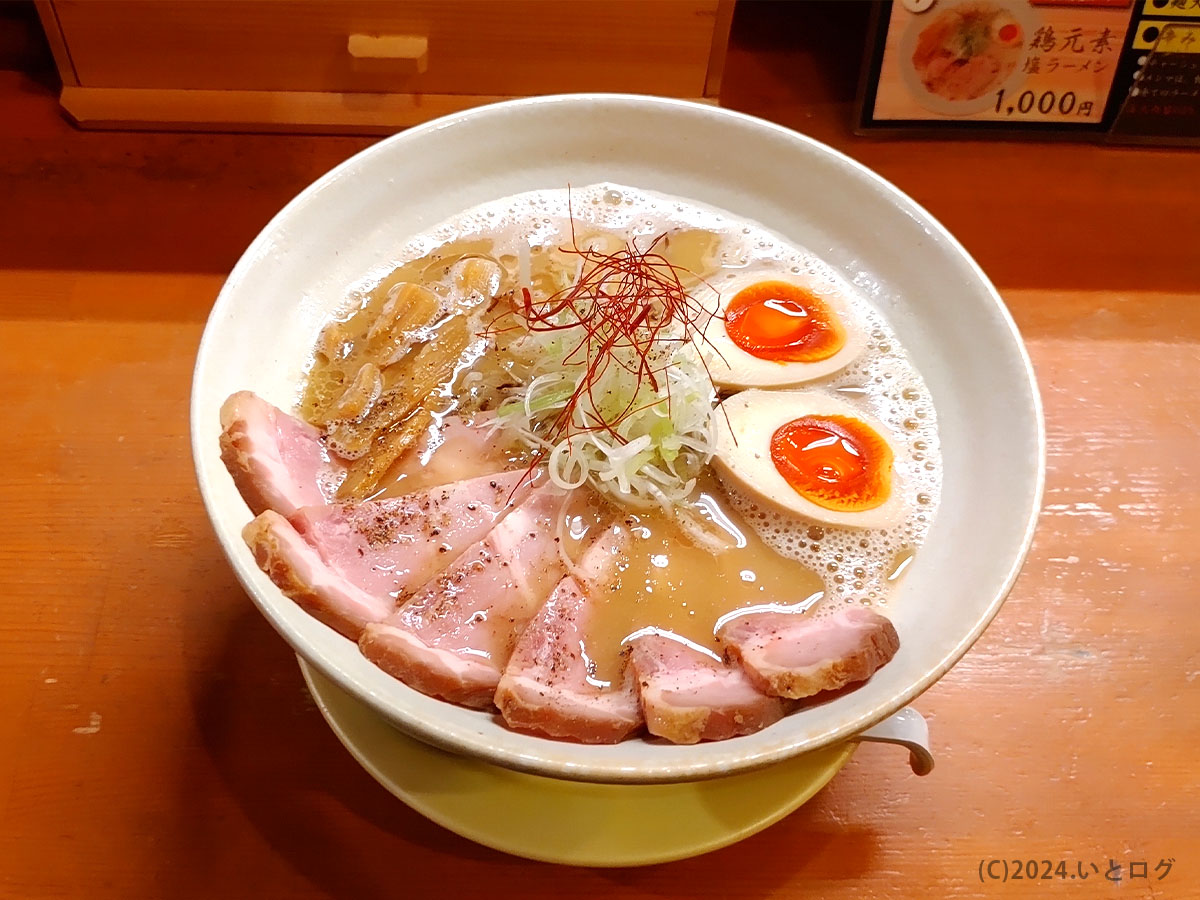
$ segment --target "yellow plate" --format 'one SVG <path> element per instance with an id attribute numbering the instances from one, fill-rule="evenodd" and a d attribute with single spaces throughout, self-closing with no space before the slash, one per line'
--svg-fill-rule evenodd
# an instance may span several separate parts
<path id="1" fill-rule="evenodd" d="M 803 755 L 760 770 L 707 781 L 652 785 L 611 785 L 566 781 L 517 772 L 435 749 L 403 734 L 300 659 L 302 673 L 323 716 L 346 748 L 381 785 L 428 819 L 468 839 L 504 852 L 540 861 L 587 866 L 636 866 L 688 858 L 735 843 L 779 821 L 813 796 L 847 763 L 857 745 L 854 741 Z"/>

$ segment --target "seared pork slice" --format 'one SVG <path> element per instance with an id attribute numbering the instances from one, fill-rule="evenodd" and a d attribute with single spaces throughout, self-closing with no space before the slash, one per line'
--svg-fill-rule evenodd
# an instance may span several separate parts
<path id="1" fill-rule="evenodd" d="M 516 729 L 588 743 L 616 743 L 640 727 L 643 722 L 631 673 L 627 668 L 622 683 L 604 687 L 593 679 L 581 648 L 589 614 L 588 593 L 610 588 L 628 551 L 628 534 L 623 528 L 609 528 L 585 553 L 577 574 L 563 578 L 523 632 L 496 690 L 495 701 L 507 723 Z"/>
<path id="2" fill-rule="evenodd" d="M 630 640 L 630 659 L 648 731 L 676 743 L 689 744 L 704 740 L 721 740 L 758 731 L 779 720 L 785 712 L 785 702 L 777 697 L 768 696 L 755 687 L 743 670 L 682 641 L 659 633 L 646 633 Z"/>
<path id="3" fill-rule="evenodd" d="M 484 537 L 530 490 L 525 473 L 516 471 L 484 476 L 396 498 L 356 504 L 333 504 L 299 509 L 290 520 L 267 511 L 242 531 L 260 566 L 285 593 L 318 618 L 356 641 L 367 622 L 379 621 L 392 613 L 399 602 L 456 559 L 467 548 Z"/>
<path id="4" fill-rule="evenodd" d="M 522 630 L 565 573 L 553 524 L 567 493 L 549 484 L 534 490 L 482 540 L 473 545 L 383 622 L 367 625 L 358 644 L 364 654 L 383 669 L 420 691 L 456 703 L 479 708 L 491 708 L 496 687 Z"/>
<path id="5" fill-rule="evenodd" d="M 222 406 L 220 413 L 222 432 L 220 436 L 221 457 L 244 500 L 256 516 L 269 509 L 288 517 L 301 507 L 326 503 L 322 485 L 336 481 L 338 466 L 329 459 L 318 429 L 282 411 L 251 392 L 243 391 L 231 395 Z"/>
<path id="6" fill-rule="evenodd" d="M 301 507 L 325 504 L 328 496 L 345 477 L 345 462 L 328 452 L 319 429 L 279 409 L 252 393 L 244 390 L 229 397 L 221 408 L 221 457 L 245 501 L 255 515 L 271 508 L 289 518 Z M 504 434 L 493 427 L 494 418 L 483 413 L 470 423 L 457 416 L 445 416 L 439 428 L 423 436 L 416 446 L 402 456 L 389 475 L 405 493 L 443 485 L 512 468 L 504 451 Z"/>
<path id="7" fill-rule="evenodd" d="M 838 611 L 831 616 L 816 618 L 806 615 L 782 612 L 751 613 L 733 619 L 720 629 L 717 636 L 731 655 L 739 660 L 754 685 L 766 693 L 786 698 L 802 698 L 865 680 L 894 656 L 899 647 L 899 637 L 891 621 L 872 610 L 856 607 Z"/>
<path id="8" fill-rule="evenodd" d="M 505 440 L 504 433 L 494 427 L 494 415 L 482 412 L 469 423 L 457 416 L 447 416 L 442 420 L 440 428 L 425 434 L 417 445 L 398 460 L 389 475 L 404 492 L 442 485 L 513 468 L 504 450 Z"/>
<path id="9" fill-rule="evenodd" d="M 394 610 L 394 599 L 385 593 L 371 593 L 351 582 L 334 567 L 327 564 L 315 547 L 305 541 L 287 520 L 272 510 L 267 510 L 243 528 L 243 538 L 252 551 L 259 566 L 283 592 L 309 614 L 348 637 L 355 639 L 366 623 L 381 620 Z"/>

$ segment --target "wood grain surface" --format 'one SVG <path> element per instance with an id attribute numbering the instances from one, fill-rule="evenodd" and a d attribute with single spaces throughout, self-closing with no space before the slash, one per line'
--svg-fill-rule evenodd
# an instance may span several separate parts
<path id="1" fill-rule="evenodd" d="M 697 99 L 717 96 L 735 0 L 579 0 L 567 4 L 538 0 L 405 0 L 401 3 L 372 0 L 254 0 L 176 0 L 172 2 L 39 0 L 38 10 L 65 86 L 59 101 L 74 121 L 88 128 L 384 134 L 466 108 L 516 96 L 567 91 L 629 91 Z M 419 48 L 414 58 L 365 52 L 362 40 Z"/>
<path id="2" fill-rule="evenodd" d="M 100 88 L 368 92 L 505 95 L 543 92 L 547 83 L 562 91 L 651 89 L 672 96 L 703 96 L 718 7 L 717 0 L 640 0 L 633 2 L 546 3 L 541 0 L 456 0 L 452 4 L 435 0 L 314 2 L 310 0 L 174 0 L 168 4 L 123 0 L 54 0 L 53 7 L 81 85 Z M 420 36 L 428 40 L 428 66 L 424 69 L 402 65 L 361 68 L 347 50 L 347 38 L 352 34 Z"/>
<path id="3" fill-rule="evenodd" d="M 0 71 L 0 398 L 12 440 L 0 498 L 0 896 L 18 898 L 602 897 L 893 898 L 1068 896 L 1200 897 L 1200 795 L 1195 758 L 1200 741 L 1200 645 L 1195 586 L 1200 557 L 1200 226 L 1195 152 L 1036 143 L 865 141 L 848 133 L 857 45 L 839 55 L 827 30 L 862 31 L 862 10 L 841 10 L 798 30 L 787 6 L 740 11 L 724 75 L 724 103 L 815 134 L 889 177 L 948 225 L 996 280 L 1025 335 L 1042 385 L 1049 436 L 1048 493 L 1032 552 L 1010 600 L 968 656 L 916 703 L 930 719 L 938 766 L 929 778 L 913 777 L 896 748 L 865 746 L 827 789 L 783 822 L 736 846 L 689 861 L 635 870 L 592 871 L 524 862 L 474 845 L 429 823 L 378 788 L 336 742 L 307 695 L 291 654 L 242 595 L 213 538 L 193 482 L 186 422 L 190 369 L 205 316 L 226 273 L 255 232 L 298 189 L 370 140 L 323 137 L 78 133 L 59 119 L 52 86 Z M 1080 879 L 980 883 L 978 865 L 988 859 L 1062 859 Z M 1119 886 L 1103 879 L 1111 860 L 1122 866 Z M 1130 879 L 1132 862 L 1147 862 L 1147 877 Z"/>

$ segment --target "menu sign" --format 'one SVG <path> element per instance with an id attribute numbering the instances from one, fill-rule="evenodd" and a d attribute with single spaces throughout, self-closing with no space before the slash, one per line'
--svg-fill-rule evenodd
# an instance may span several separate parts
<path id="1" fill-rule="evenodd" d="M 1124 100 L 1109 133 L 1110 140 L 1187 144 L 1200 144 L 1200 0 L 1147 0 L 1142 19 L 1136 24 L 1129 52 L 1128 79 Z M 1180 18 L 1163 20 L 1164 14 Z"/>
<path id="2" fill-rule="evenodd" d="M 1072 130 L 1101 130 L 1109 95 L 1125 43 L 1131 17 L 1129 0 L 1058 0 L 1054 3 L 1025 0 L 905 0 L 884 6 L 884 27 L 880 28 L 862 106 L 862 127 L 981 124 L 991 127 Z"/>

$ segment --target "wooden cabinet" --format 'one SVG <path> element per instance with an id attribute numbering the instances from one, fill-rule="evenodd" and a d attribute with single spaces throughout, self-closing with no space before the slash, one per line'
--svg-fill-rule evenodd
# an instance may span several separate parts
<path id="1" fill-rule="evenodd" d="M 170 0 L 40 0 L 39 7 L 64 84 L 62 106 L 83 127 L 161 127 L 289 130 L 388 131 L 462 108 L 509 97 L 576 91 L 619 91 L 716 100 L 734 0 Z"/>

